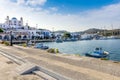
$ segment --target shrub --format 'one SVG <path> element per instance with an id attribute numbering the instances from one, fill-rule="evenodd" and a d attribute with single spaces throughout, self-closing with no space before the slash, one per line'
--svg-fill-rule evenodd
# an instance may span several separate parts
<path id="1" fill-rule="evenodd" d="M 79 54 L 74 54 L 77 56 L 82 56 Z"/>
<path id="2" fill-rule="evenodd" d="M 24 47 L 28 47 L 27 46 L 25 43 L 21 45 Z"/>
<path id="3" fill-rule="evenodd" d="M 59 51 L 60 50 L 56 49 L 56 53 L 59 53 Z"/>
<path id="4" fill-rule="evenodd" d="M 55 53 L 55 49 L 51 48 L 52 49 L 48 49 L 47 52 L 51 53 Z"/>
<path id="5" fill-rule="evenodd" d="M 101 58 L 101 60 L 110 60 L 107 58 Z"/>
<path id="6" fill-rule="evenodd" d="M 5 40 L 4 44 L 7 46 L 9 46 L 10 45 L 8 41 L 7 43 Z"/>
<path id="7" fill-rule="evenodd" d="M 50 48 L 52 49 L 48 49 L 47 52 L 52 53 L 59 53 L 59 50 L 58 49 Z"/>

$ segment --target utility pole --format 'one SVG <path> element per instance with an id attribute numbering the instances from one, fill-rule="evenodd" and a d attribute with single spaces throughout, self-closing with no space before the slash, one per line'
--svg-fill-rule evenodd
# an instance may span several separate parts
<path id="1" fill-rule="evenodd" d="M 53 40 L 55 36 L 54 31 L 54 27 L 52 28 L 52 32 L 53 36 L 52 34 Z"/>
<path id="2" fill-rule="evenodd" d="M 106 37 L 105 25 L 104 28 L 104 36 Z"/>
<path id="3" fill-rule="evenodd" d="M 12 31 L 10 31 L 10 46 L 13 46 L 12 41 Z"/>
<path id="4" fill-rule="evenodd" d="M 36 31 L 38 27 L 38 24 L 36 24 Z"/>
<path id="5" fill-rule="evenodd" d="M 112 29 L 111 31 L 112 33 L 112 37 L 114 35 L 113 32 L 113 24 L 111 24 Z"/>

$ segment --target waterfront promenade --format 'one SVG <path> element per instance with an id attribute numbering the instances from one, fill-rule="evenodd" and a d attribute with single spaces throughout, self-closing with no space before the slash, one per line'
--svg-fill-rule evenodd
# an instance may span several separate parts
<path id="1" fill-rule="evenodd" d="M 14 44 L 18 44 L 27 43 L 27 41 L 31 41 L 34 45 L 34 43 L 43 42 L 52 42 L 56 40 L 52 39 L 48 39 L 38 40 L 29 40 L 25 39 L 27 40 L 12 40 L 13 45 Z M 1 40 L 0 40 L 1 43 L 3 41 Z M 6 42 L 11 42 L 9 41 L 8 41 Z"/>
<path id="2" fill-rule="evenodd" d="M 37 49 L 26 47 L 18 46 L 14 45 L 13 47 L 9 46 L 5 46 L 0 44 L 0 49 L 6 52 L 9 52 L 9 54 L 13 54 L 17 56 L 22 57 L 22 59 L 24 59 L 41 66 L 46 68 L 50 70 L 65 76 L 71 79 L 72 80 L 120 80 L 120 64 L 118 61 L 118 63 L 111 61 L 106 61 L 98 59 L 91 58 L 85 57 L 81 57 L 72 55 L 58 54 L 51 54 L 43 50 Z"/>
<path id="3" fill-rule="evenodd" d="M 16 64 L 12 62 L 12 61 L 1 55 L 0 56 L 0 80 L 43 80 L 43 79 L 38 77 L 38 76 L 30 74 L 26 75 L 21 76 L 23 75 L 15 75 L 17 74 L 13 71 L 18 67 L 20 66 Z"/>

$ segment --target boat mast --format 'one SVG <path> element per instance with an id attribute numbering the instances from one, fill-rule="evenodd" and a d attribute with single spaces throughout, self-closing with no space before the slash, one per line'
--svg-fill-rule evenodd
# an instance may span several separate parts
<path id="1" fill-rule="evenodd" d="M 106 38 L 105 26 L 104 27 L 104 35 Z"/>
<path id="2" fill-rule="evenodd" d="M 111 24 L 112 30 L 111 29 L 112 35 L 110 36 L 113 36 L 113 24 Z"/>

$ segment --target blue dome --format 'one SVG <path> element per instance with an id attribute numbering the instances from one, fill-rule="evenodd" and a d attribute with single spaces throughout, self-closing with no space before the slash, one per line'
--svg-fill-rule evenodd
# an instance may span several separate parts
<path id="1" fill-rule="evenodd" d="M 13 19 L 17 20 L 18 19 L 14 17 L 11 19 Z"/>

